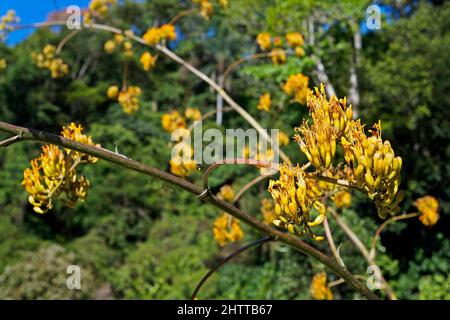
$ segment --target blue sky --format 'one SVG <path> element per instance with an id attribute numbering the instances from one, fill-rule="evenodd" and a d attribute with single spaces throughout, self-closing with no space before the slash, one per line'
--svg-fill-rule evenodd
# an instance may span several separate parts
<path id="1" fill-rule="evenodd" d="M 46 19 L 48 13 L 54 10 L 64 8 L 70 5 L 78 5 L 81 7 L 86 7 L 90 1 L 88 0 L 0 0 L 0 16 L 4 15 L 8 9 L 14 9 L 21 20 L 20 24 L 26 24 L 43 21 Z M 14 44 L 20 41 L 32 33 L 33 29 L 28 29 L 26 30 L 21 30 L 15 31 L 8 36 L 7 44 Z"/>

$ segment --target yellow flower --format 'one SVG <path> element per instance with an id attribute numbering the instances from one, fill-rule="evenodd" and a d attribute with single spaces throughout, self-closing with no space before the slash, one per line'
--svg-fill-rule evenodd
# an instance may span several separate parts
<path id="1" fill-rule="evenodd" d="M 263 220 L 265 224 L 271 225 L 273 222 L 277 217 L 277 216 L 274 209 L 273 204 L 271 200 L 266 198 L 263 198 L 261 204 L 261 212 L 263 216 Z"/>
<path id="2" fill-rule="evenodd" d="M 94 14 L 94 15 L 102 18 L 106 16 L 107 12 L 108 12 L 109 6 L 114 4 L 118 1 L 116 0 L 91 0 L 88 7 L 89 7 L 90 12 Z"/>
<path id="3" fill-rule="evenodd" d="M 175 110 L 165 114 L 161 117 L 162 126 L 164 130 L 170 133 L 171 133 L 177 129 L 182 128 L 186 128 L 186 120 L 183 116 L 182 117 L 178 111 Z"/>
<path id="4" fill-rule="evenodd" d="M 109 54 L 113 53 L 115 50 L 116 46 L 114 41 L 113 40 L 109 40 L 104 43 L 104 50 Z"/>
<path id="5" fill-rule="evenodd" d="M 283 41 L 281 37 L 277 36 L 275 38 L 274 36 L 273 43 L 275 47 L 282 47 L 283 45 Z"/>
<path id="6" fill-rule="evenodd" d="M 306 98 L 309 91 L 308 86 L 309 79 L 308 77 L 304 75 L 299 73 L 300 74 L 295 74 L 290 76 L 285 84 L 283 85 L 283 89 L 287 95 L 291 96 L 294 95 L 297 102 L 303 104 L 306 102 Z"/>
<path id="7" fill-rule="evenodd" d="M 0 41 L 4 39 L 8 34 L 10 32 L 14 30 L 14 24 L 18 23 L 20 19 L 16 16 L 16 12 L 13 10 L 7 10 L 9 11 L 5 15 L 0 18 Z"/>
<path id="8" fill-rule="evenodd" d="M 225 201 L 232 202 L 234 198 L 234 194 L 235 196 L 233 189 L 231 185 L 225 185 L 221 187 L 221 188 L 218 195 L 218 198 L 223 200 Z"/>
<path id="9" fill-rule="evenodd" d="M 330 289 L 327 285 L 327 278 L 325 273 L 323 272 L 322 272 L 315 275 L 314 276 L 311 283 L 310 292 L 313 299 L 320 300 L 331 300 L 333 299 L 333 295 Z"/>
<path id="10" fill-rule="evenodd" d="M 93 146 L 96 145 L 97 147 L 101 146 L 98 144 L 94 144 L 91 137 L 82 133 L 84 129 L 81 125 L 77 125 L 73 122 L 68 126 L 63 126 L 63 130 L 61 131 L 61 135 L 66 138 L 80 143 Z M 66 153 L 71 156 L 72 160 L 77 161 L 84 163 L 94 163 L 98 161 L 98 158 L 76 151 L 71 150 L 66 148 Z"/>
<path id="11" fill-rule="evenodd" d="M 243 239 L 244 234 L 240 226 L 240 222 L 235 218 L 231 216 L 224 212 L 222 212 L 220 216 L 215 220 L 213 227 L 213 234 L 215 239 L 220 246 L 224 246 L 226 242 L 235 242 L 239 241 Z"/>
<path id="12" fill-rule="evenodd" d="M 119 88 L 116 86 L 110 86 L 107 91 L 107 97 L 110 99 L 116 99 L 119 93 Z"/>
<path id="13" fill-rule="evenodd" d="M 144 70 L 147 71 L 151 70 L 155 65 L 156 64 L 157 56 L 153 56 L 148 52 L 147 51 L 143 53 L 140 58 L 140 61 L 142 65 Z"/>
<path id="14" fill-rule="evenodd" d="M 131 114 L 135 112 L 139 109 L 139 97 L 141 94 L 141 90 L 139 87 L 135 86 L 129 86 L 128 88 L 124 89 L 119 93 L 118 97 L 118 101 L 120 105 L 121 105 L 124 112 L 128 114 Z"/>
<path id="15" fill-rule="evenodd" d="M 296 47 L 295 48 L 295 55 L 299 57 L 303 57 L 305 55 L 305 51 L 304 51 L 303 47 L 298 46 Z"/>
<path id="16" fill-rule="evenodd" d="M 273 63 L 279 65 L 277 64 L 281 64 L 285 63 L 286 59 L 286 55 L 284 50 L 282 49 L 276 48 L 271 51 L 271 58 Z"/>
<path id="17" fill-rule="evenodd" d="M 7 64 L 6 60 L 2 58 L 1 60 L 0 58 L 0 70 L 2 70 L 6 69 L 7 65 Z"/>
<path id="18" fill-rule="evenodd" d="M 351 195 L 349 192 L 345 191 L 340 191 L 336 193 L 335 193 L 332 198 L 337 208 L 348 207 L 351 205 Z"/>
<path id="19" fill-rule="evenodd" d="M 260 96 L 258 106 L 257 104 L 257 109 L 259 110 L 270 111 L 271 103 L 271 97 L 269 93 L 264 93 L 264 94 Z"/>
<path id="20" fill-rule="evenodd" d="M 414 204 L 418 209 L 420 213 L 419 220 L 426 226 L 430 227 L 436 224 L 439 218 L 438 208 L 439 210 L 439 204 L 436 198 L 431 196 L 425 196 L 416 200 Z"/>
<path id="21" fill-rule="evenodd" d="M 203 0 L 200 4 L 200 14 L 208 21 L 213 12 L 213 8 L 212 4 L 208 1 L 207 0 Z"/>
<path id="22" fill-rule="evenodd" d="M 229 4 L 228 0 L 219 0 L 219 3 L 222 8 L 228 8 Z"/>
<path id="23" fill-rule="evenodd" d="M 287 134 L 282 131 L 279 131 L 279 135 L 278 140 L 279 138 L 279 143 L 281 146 L 285 146 L 289 144 L 289 138 Z"/>
<path id="24" fill-rule="evenodd" d="M 271 48 L 271 37 L 269 33 L 265 32 L 263 33 L 258 34 L 257 39 L 256 39 L 259 46 L 261 50 L 265 51 Z"/>
<path id="25" fill-rule="evenodd" d="M 172 41 L 176 39 L 176 30 L 173 24 L 165 24 L 160 27 L 160 31 L 161 37 L 162 38 Z"/>
<path id="26" fill-rule="evenodd" d="M 291 47 L 299 47 L 303 46 L 304 42 L 304 38 L 303 37 L 300 33 L 296 32 L 286 33 L 286 39 L 288 43 Z"/>
<path id="27" fill-rule="evenodd" d="M 202 116 L 202 115 L 199 109 L 197 108 L 188 107 L 185 111 L 185 117 L 192 120 L 197 121 L 201 120 Z"/>
<path id="28" fill-rule="evenodd" d="M 153 27 L 149 29 L 146 32 L 143 36 L 143 38 L 148 45 L 153 45 L 158 44 L 161 40 L 161 33 L 159 28 Z"/>

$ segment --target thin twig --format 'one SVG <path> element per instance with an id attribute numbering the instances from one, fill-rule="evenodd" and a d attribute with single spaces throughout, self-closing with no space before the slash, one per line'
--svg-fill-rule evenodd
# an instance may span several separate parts
<path id="1" fill-rule="evenodd" d="M 195 8 L 191 8 L 180 12 L 171 19 L 171 20 L 167 23 L 172 25 L 179 21 L 180 19 L 193 13 L 197 11 L 196 10 Z"/>
<path id="2" fill-rule="evenodd" d="M 22 140 L 22 135 L 20 134 L 9 138 L 2 141 L 0 141 L 0 148 L 9 146 L 10 145 L 14 143 L 18 142 Z"/>
<path id="3" fill-rule="evenodd" d="M 80 29 L 74 29 L 63 38 L 59 43 L 56 49 L 56 53 L 58 56 L 61 52 L 66 43 L 69 41 L 77 34 L 82 30 Z"/>
<path id="4" fill-rule="evenodd" d="M 239 190 L 239 191 L 235 196 L 233 200 L 233 203 L 235 203 L 239 201 L 239 200 L 245 192 L 255 185 L 264 180 L 270 177 L 272 175 L 261 175 L 259 176 L 258 176 L 249 182 L 243 187 Z"/>
<path id="5" fill-rule="evenodd" d="M 200 281 L 194 291 L 191 297 L 192 300 L 195 300 L 199 291 L 204 283 L 206 282 L 208 278 L 214 274 L 217 270 L 233 258 L 239 254 L 253 247 L 262 245 L 263 243 L 268 242 L 273 240 L 271 236 L 266 236 L 264 237 L 259 239 L 247 245 L 240 248 L 229 255 L 225 258 L 216 266 L 209 270 L 209 271 Z"/>
<path id="6" fill-rule="evenodd" d="M 345 267 L 345 265 L 342 265 L 342 260 L 338 253 L 336 246 L 334 242 L 332 234 L 329 226 L 327 217 L 324 218 L 323 224 L 326 237 L 332 253 L 338 263 Z"/>

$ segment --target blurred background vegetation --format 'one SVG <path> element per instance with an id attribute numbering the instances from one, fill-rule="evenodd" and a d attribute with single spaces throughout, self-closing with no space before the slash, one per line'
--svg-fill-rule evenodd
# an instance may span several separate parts
<path id="1" fill-rule="evenodd" d="M 198 281 L 208 269 L 239 246 L 260 236 L 244 225 L 245 237 L 241 243 L 219 247 L 212 237 L 212 225 L 219 212 L 189 195 L 153 179 L 102 161 L 83 170 L 91 183 L 88 200 L 72 209 L 61 206 L 44 215 L 34 214 L 21 185 L 23 171 L 41 151 L 35 143 L 21 143 L 0 150 L 0 298 L 39 299 L 112 299 L 178 299 L 189 298 Z M 359 115 L 368 125 L 382 119 L 384 138 L 389 139 L 404 163 L 402 187 L 408 193 L 401 209 L 405 213 L 414 211 L 413 200 L 426 194 L 436 196 L 440 203 L 440 221 L 432 228 L 426 228 L 417 219 L 392 225 L 382 234 L 378 261 L 383 273 L 400 299 L 450 299 L 450 218 L 449 214 L 450 130 L 449 118 L 450 96 L 450 5 L 434 1 L 385 1 L 381 30 L 364 31 L 357 72 L 359 80 Z M 205 112 L 216 108 L 216 96 L 205 84 L 166 58 L 160 57 L 154 70 L 144 73 L 137 59 L 144 49 L 135 45 L 135 57 L 130 66 L 129 82 L 143 89 L 140 111 L 132 115 L 125 115 L 119 105 L 105 98 L 108 86 L 122 82 L 122 62 L 120 55 L 106 55 L 102 44 L 112 36 L 107 33 L 84 31 L 73 38 L 63 50 L 62 56 L 70 66 L 69 76 L 55 80 L 33 63 L 30 53 L 40 51 L 46 43 L 57 44 L 68 30 L 42 29 L 14 47 L 0 46 L 0 55 L 8 60 L 8 68 L 0 73 L 0 120 L 55 133 L 71 121 L 83 124 L 96 143 L 148 164 L 167 170 L 170 156 L 169 135 L 161 129 L 160 117 L 166 111 L 194 106 Z M 286 101 L 279 87 L 289 74 L 300 72 L 310 76 L 310 86 L 319 85 L 312 55 L 320 58 L 339 97 L 349 95 L 353 45 L 352 21 L 363 22 L 367 1 L 232 0 L 228 9 L 216 11 L 209 22 L 197 16 L 184 18 L 176 25 L 180 40 L 170 45 L 172 50 L 215 79 L 232 61 L 256 51 L 256 34 L 265 31 L 282 35 L 289 31 L 307 32 L 305 21 L 314 16 L 319 27 L 314 46 L 307 46 L 304 59 L 289 58 L 285 65 L 275 66 L 262 60 L 248 63 L 231 75 L 225 85 L 230 94 L 265 127 L 281 129 L 290 135 L 307 115 L 306 107 Z M 317 262 L 281 244 L 267 244 L 236 257 L 211 278 L 200 293 L 199 299 L 310 299 L 309 288 L 313 274 L 324 269 Z M 139 2 L 127 1 L 109 12 L 107 23 L 124 28 L 132 27 L 140 35 L 151 25 L 165 23 L 178 12 L 191 6 L 190 1 L 168 0 L 149 0 Z M 382 221 L 367 199 L 354 194 L 351 208 L 339 212 L 366 244 Z M 346 265 L 355 274 L 366 275 L 366 262 L 330 218 L 335 240 Z M 210 185 L 218 189 L 223 184 L 233 184 L 236 189 L 255 177 L 256 169 L 225 167 L 213 174 Z M 260 200 L 268 195 L 262 182 L 246 194 L 240 204 L 248 212 L 260 217 Z M 66 285 L 66 266 L 77 264 L 82 270 L 82 290 L 67 290 Z M 247 126 L 236 113 L 226 112 L 222 126 L 211 120 L 204 127 L 216 126 L 221 129 Z M 256 108 L 259 95 L 270 92 L 277 107 L 275 112 L 264 114 Z M 335 299 L 361 298 L 344 284 L 332 289 Z M 297 146 L 292 143 L 285 150 L 294 161 L 304 162 Z M 199 183 L 200 173 L 188 178 Z M 314 244 L 327 252 L 326 243 Z"/>

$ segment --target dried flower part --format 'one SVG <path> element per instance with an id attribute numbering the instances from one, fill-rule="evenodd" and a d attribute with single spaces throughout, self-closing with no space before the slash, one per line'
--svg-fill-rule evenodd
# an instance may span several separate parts
<path id="1" fill-rule="evenodd" d="M 22 183 L 29 195 L 28 199 L 35 212 L 42 214 L 53 208 L 53 199 L 64 193 L 65 195 L 64 203 L 68 206 L 74 206 L 78 201 L 82 201 L 86 198 L 89 185 L 88 180 L 83 176 L 77 175 L 76 170 L 77 166 L 82 163 L 93 163 L 98 160 L 94 157 L 70 150 L 62 151 L 59 147 L 52 145 L 46 145 L 42 147 L 42 154 L 37 158 L 31 161 L 31 167 L 24 170 L 24 179 Z M 78 142 L 93 145 L 91 137 L 82 134 L 82 127 L 72 123 L 67 127 L 63 128 L 62 135 L 67 138 Z"/>
<path id="2" fill-rule="evenodd" d="M 224 212 L 222 212 L 220 216 L 215 220 L 213 227 L 213 234 L 215 239 L 220 246 L 224 246 L 228 242 L 236 242 L 242 240 L 244 235 L 243 231 L 240 226 L 240 221 Z"/>
<path id="3" fill-rule="evenodd" d="M 283 86 L 283 89 L 286 94 L 290 96 L 294 96 L 295 101 L 302 104 L 305 104 L 307 95 L 309 91 L 308 86 L 309 78 L 302 74 L 294 74 L 296 75 L 291 75 Z"/>
<path id="4" fill-rule="evenodd" d="M 6 14 L 0 18 L 0 41 L 4 40 L 8 34 L 10 32 L 14 30 L 14 24 L 18 23 L 20 20 L 17 16 L 15 11 L 13 10 L 8 10 Z"/>
<path id="5" fill-rule="evenodd" d="M 271 107 L 271 97 L 269 93 L 264 93 L 264 94 L 260 96 L 258 106 L 257 104 L 257 109 L 259 110 L 263 110 L 267 112 L 269 112 Z"/>
<path id="6" fill-rule="evenodd" d="M 130 114 L 134 113 L 135 112 L 139 109 L 139 97 L 141 94 L 141 90 L 139 87 L 135 86 L 130 86 L 125 89 L 123 87 L 121 91 L 119 94 L 117 99 L 122 108 L 125 113 Z"/>
<path id="7" fill-rule="evenodd" d="M 235 196 L 234 191 L 231 185 L 225 185 L 223 186 L 222 186 L 218 194 L 218 198 L 225 201 L 232 202 Z"/>
<path id="8" fill-rule="evenodd" d="M 338 191 L 340 192 L 336 192 L 332 197 L 332 201 L 333 200 L 337 208 L 349 207 L 351 204 L 351 195 L 349 192 L 345 191 Z"/>
<path id="9" fill-rule="evenodd" d="M 67 64 L 65 64 L 61 58 L 56 57 L 56 47 L 52 45 L 48 44 L 43 48 L 42 53 L 32 53 L 32 58 L 38 67 L 42 69 L 48 69 L 51 73 L 51 77 L 55 79 L 60 78 L 68 74 L 69 69 Z"/>
<path id="10" fill-rule="evenodd" d="M 163 41 L 171 41 L 175 40 L 177 36 L 176 34 L 176 30 L 174 26 L 170 24 L 165 24 L 160 27 L 155 27 L 149 28 L 143 36 L 143 38 L 148 45 L 155 45 Z"/>
<path id="11" fill-rule="evenodd" d="M 266 51 L 266 50 L 270 49 L 271 45 L 271 36 L 269 33 L 266 32 L 258 34 L 256 40 L 259 46 L 262 51 Z"/>
<path id="12" fill-rule="evenodd" d="M 415 201 L 415 205 L 418 209 L 420 213 L 419 219 L 421 223 L 426 226 L 430 227 L 436 224 L 439 219 L 439 215 L 438 211 L 439 207 L 439 202 L 435 197 L 429 196 L 426 196 L 419 198 Z"/>
<path id="13" fill-rule="evenodd" d="M 299 47 L 303 46 L 304 42 L 304 39 L 302 35 L 298 32 L 292 32 L 286 34 L 286 40 L 290 47 Z"/>
<path id="14" fill-rule="evenodd" d="M 312 280 L 310 290 L 311 295 L 313 299 L 320 300 L 331 300 L 333 299 L 333 295 L 330 289 L 327 285 L 327 280 L 326 273 L 324 272 L 320 272 L 322 273 L 315 274 Z"/>
<path id="15" fill-rule="evenodd" d="M 161 117 L 162 126 L 164 130 L 170 133 L 171 133 L 177 129 L 184 128 L 186 128 L 186 119 L 177 111 L 175 110 L 165 114 Z"/>
<path id="16" fill-rule="evenodd" d="M 305 173 L 299 166 L 293 167 L 286 164 L 282 164 L 279 169 L 280 175 L 278 180 L 270 180 L 268 190 L 271 194 L 275 202 L 275 212 L 278 216 L 274 221 L 275 225 L 283 228 L 294 234 L 301 235 L 308 233 L 317 241 L 323 240 L 323 237 L 316 235 L 309 229 L 322 223 L 326 215 L 326 210 L 325 205 L 318 200 L 324 193 L 320 185 L 312 179 L 305 179 Z M 313 221 L 309 220 L 312 216 L 311 212 L 313 208 L 319 213 Z"/>
<path id="17" fill-rule="evenodd" d="M 202 117 L 202 115 L 199 109 L 197 108 L 187 107 L 184 114 L 186 118 L 195 121 L 200 121 Z"/>
<path id="18" fill-rule="evenodd" d="M 276 48 L 272 50 L 270 55 L 271 57 L 272 62 L 277 65 L 280 64 L 282 64 L 286 62 L 286 54 L 284 50 L 279 48 Z"/>
<path id="19" fill-rule="evenodd" d="M 273 224 L 273 221 L 277 218 L 277 214 L 275 212 L 274 206 L 272 200 L 265 198 L 263 198 L 261 202 L 261 209 L 260 209 L 262 214 L 264 223 L 268 224 L 269 225 Z"/>
<path id="20" fill-rule="evenodd" d="M 153 69 L 156 64 L 157 56 L 154 56 L 149 53 L 147 51 L 143 53 L 140 58 L 140 61 L 145 71 L 149 71 L 149 70 Z"/>
<path id="21" fill-rule="evenodd" d="M 388 214 L 394 215 L 400 211 L 398 205 L 404 196 L 404 192 L 399 192 L 399 188 L 401 177 L 402 157 L 396 156 L 389 141 L 383 141 L 381 137 L 381 123 L 376 124 L 371 131 L 372 135 L 369 137 L 365 134 L 364 129 L 359 120 L 356 121 L 351 121 L 349 130 L 347 134 L 341 138 L 341 142 L 344 149 L 344 158 L 348 165 L 353 168 L 354 178 L 352 182 L 362 189 L 366 191 L 370 199 L 374 201 L 380 217 L 385 219 Z"/>

